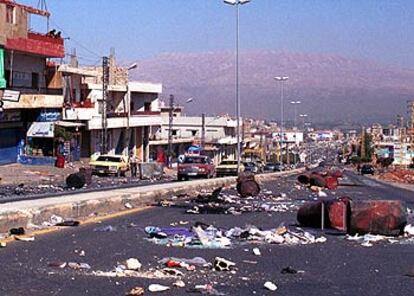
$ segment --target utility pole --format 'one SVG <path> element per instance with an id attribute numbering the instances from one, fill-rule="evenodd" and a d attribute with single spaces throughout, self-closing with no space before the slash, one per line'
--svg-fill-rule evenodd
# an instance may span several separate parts
<path id="1" fill-rule="evenodd" d="M 206 135 L 206 126 L 205 117 L 205 113 L 202 113 L 202 121 L 201 138 L 201 148 L 203 151 L 205 147 Z"/>
<path id="2" fill-rule="evenodd" d="M 167 154 L 168 160 L 168 167 L 171 167 L 172 163 L 173 140 L 173 127 L 174 107 L 174 96 L 172 95 L 170 95 L 169 100 L 169 121 L 168 140 L 168 150 Z"/>
<path id="3" fill-rule="evenodd" d="M 107 102 L 109 94 L 108 90 L 109 80 L 109 58 L 107 57 L 103 57 L 102 68 L 102 92 L 103 90 L 102 97 L 102 137 L 101 154 L 103 154 L 107 153 L 108 149 L 107 136 L 108 136 L 107 117 Z"/>
<path id="4" fill-rule="evenodd" d="M 361 138 L 361 159 L 365 159 L 366 155 L 366 149 L 365 140 L 366 136 L 365 129 L 366 128 L 362 127 Z"/>

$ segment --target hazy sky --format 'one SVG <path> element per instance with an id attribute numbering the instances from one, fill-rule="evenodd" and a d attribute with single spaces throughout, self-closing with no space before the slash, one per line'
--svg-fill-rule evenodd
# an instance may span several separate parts
<path id="1" fill-rule="evenodd" d="M 414 67 L 414 0 L 252 0 L 252 2 L 241 7 L 241 50 L 260 49 L 269 49 L 302 52 L 325 52 L 347 56 L 367 58 L 386 63 Z M 108 53 L 110 47 L 115 47 L 119 60 L 131 60 L 154 56 L 163 52 L 192 52 L 226 50 L 234 50 L 234 8 L 217 0 L 47 0 L 47 6 L 52 13 L 51 26 L 60 28 L 66 37 L 72 37 L 67 42 L 67 51 L 76 46 L 79 55 L 87 62 L 97 61 L 99 57 Z M 37 5 L 38 0 L 20 0 L 19 2 Z"/>

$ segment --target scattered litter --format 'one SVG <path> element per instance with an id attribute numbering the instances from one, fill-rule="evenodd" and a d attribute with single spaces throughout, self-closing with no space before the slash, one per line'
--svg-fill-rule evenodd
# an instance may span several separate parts
<path id="1" fill-rule="evenodd" d="M 117 230 L 117 228 L 113 226 L 109 225 L 107 226 L 102 226 L 94 228 L 94 231 L 97 232 L 116 232 Z"/>
<path id="2" fill-rule="evenodd" d="M 58 261 L 52 261 L 48 263 L 49 268 L 50 267 L 63 269 L 64 268 L 68 265 L 67 264 L 66 262 Z"/>
<path id="3" fill-rule="evenodd" d="M 81 257 L 85 257 L 86 255 L 86 254 L 84 250 L 82 250 L 79 252 L 79 256 Z"/>
<path id="4" fill-rule="evenodd" d="M 134 208 L 133 207 L 130 203 L 126 203 L 124 204 L 125 208 L 130 209 Z"/>
<path id="5" fill-rule="evenodd" d="M 183 272 L 180 271 L 176 269 L 172 268 L 164 268 L 163 271 L 164 272 L 169 275 L 176 277 L 180 277 L 184 276 Z"/>
<path id="6" fill-rule="evenodd" d="M 136 287 L 134 288 L 125 295 L 128 296 L 139 296 L 144 295 L 145 290 L 143 289 L 145 288 L 140 287 Z"/>
<path id="7" fill-rule="evenodd" d="M 166 291 L 170 289 L 170 287 L 158 284 L 151 284 L 150 286 L 149 284 L 148 290 L 151 292 L 161 292 Z"/>
<path id="8" fill-rule="evenodd" d="M 254 255 L 259 256 L 261 256 L 261 252 L 259 248 L 253 248 L 253 251 Z"/>
<path id="9" fill-rule="evenodd" d="M 125 263 L 126 269 L 131 270 L 137 270 L 141 269 L 142 265 L 138 260 L 134 258 L 131 258 L 125 261 L 126 265 Z"/>
<path id="10" fill-rule="evenodd" d="M 23 241 L 27 242 L 31 242 L 35 240 L 35 237 L 33 236 L 29 236 L 18 235 L 14 236 L 15 240 Z"/>
<path id="11" fill-rule="evenodd" d="M 215 296 L 227 295 L 225 294 L 220 292 L 213 287 L 213 285 L 209 284 L 205 284 L 203 285 L 196 285 L 194 289 L 189 290 L 190 293 L 199 293 L 209 295 L 217 295 Z"/>
<path id="12" fill-rule="evenodd" d="M 184 288 L 186 286 L 184 282 L 181 280 L 179 280 L 175 282 L 174 281 L 173 286 L 180 288 Z"/>
<path id="13" fill-rule="evenodd" d="M 269 281 L 267 281 L 266 283 L 265 281 L 264 287 L 269 290 L 272 291 L 276 291 L 278 288 L 275 284 Z"/>
<path id="14" fill-rule="evenodd" d="M 4 248 L 8 245 L 7 244 L 6 242 L 0 242 L 0 248 Z"/>
<path id="15" fill-rule="evenodd" d="M 85 263 L 69 262 L 68 265 L 69 268 L 76 270 L 83 270 L 81 269 L 86 270 L 84 269 L 88 270 L 92 268 L 91 267 L 89 264 Z"/>
<path id="16" fill-rule="evenodd" d="M 322 198 L 327 197 L 328 197 L 327 193 L 326 193 L 323 191 L 319 191 L 318 194 L 318 196 Z"/>
<path id="17" fill-rule="evenodd" d="M 232 268 L 236 266 L 237 265 L 233 262 L 226 259 L 220 257 L 216 257 L 213 265 L 215 270 L 218 271 L 231 271 Z"/>
<path id="18" fill-rule="evenodd" d="M 80 225 L 80 222 L 75 220 L 65 220 L 65 221 L 58 223 L 54 224 L 57 226 L 64 227 L 76 227 Z"/>
<path id="19" fill-rule="evenodd" d="M 408 236 L 414 236 L 414 226 L 413 226 L 410 224 L 409 224 L 405 226 L 404 229 L 404 234 Z"/>
<path id="20" fill-rule="evenodd" d="M 283 268 L 281 271 L 282 274 L 291 274 L 304 273 L 304 271 L 302 270 L 297 270 L 290 266 Z"/>
<path id="21" fill-rule="evenodd" d="M 18 227 L 20 228 L 11 228 L 9 231 L 10 235 L 24 235 L 25 233 L 25 229 L 22 227 Z"/>

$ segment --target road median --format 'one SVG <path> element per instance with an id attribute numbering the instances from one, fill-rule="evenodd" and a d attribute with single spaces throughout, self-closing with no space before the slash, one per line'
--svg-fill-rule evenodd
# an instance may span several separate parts
<path id="1" fill-rule="evenodd" d="M 167 195 L 176 195 L 187 194 L 203 190 L 207 190 L 234 185 L 236 182 L 236 177 L 226 177 L 213 179 L 166 183 L 132 188 L 115 189 L 102 192 L 92 192 L 54 197 L 32 200 L 24 200 L 2 204 L 0 210 L 0 233 L 5 233 L 14 227 L 23 227 L 29 230 L 35 225 L 42 225 L 43 222 L 49 221 L 53 215 L 82 221 L 92 217 L 97 217 L 128 210 L 131 208 L 142 208 L 152 204 L 162 199 Z M 257 181 L 266 181 L 280 177 L 300 173 L 301 169 L 284 172 L 256 175 Z"/>

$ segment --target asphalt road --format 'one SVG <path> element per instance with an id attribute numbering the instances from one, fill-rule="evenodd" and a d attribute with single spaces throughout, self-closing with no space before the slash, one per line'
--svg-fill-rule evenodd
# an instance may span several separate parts
<path id="1" fill-rule="evenodd" d="M 191 295 L 187 291 L 195 285 L 212 283 L 217 290 L 228 295 L 408 295 L 412 295 L 414 290 L 414 278 L 404 276 L 414 265 L 414 245 L 379 243 L 370 248 L 363 247 L 357 243 L 345 240 L 343 236 L 333 232 L 319 233 L 327 237 L 327 243 L 295 246 L 260 244 L 235 245 L 229 249 L 194 249 L 167 247 L 154 244 L 145 240 L 144 227 L 149 225 L 168 226 L 173 222 L 188 221 L 190 225 L 198 221 L 224 228 L 251 224 L 264 228 L 275 228 L 281 223 L 293 226 L 296 222 L 296 210 L 280 213 L 268 213 L 262 212 L 246 213 L 237 216 L 220 214 L 190 215 L 183 208 L 158 207 L 140 213 L 106 221 L 99 225 L 112 225 L 118 229 L 114 232 L 94 232 L 95 225 L 87 225 L 37 237 L 34 242 L 16 242 L 0 250 L 0 261 L 2 265 L 0 295 L 124 295 L 132 288 L 138 286 L 147 287 L 151 283 L 170 285 L 176 280 L 167 279 L 119 278 L 98 277 L 86 272 L 48 267 L 48 262 L 56 260 L 86 262 L 95 270 L 109 271 L 120 262 L 131 257 L 137 258 L 142 262 L 144 271 L 157 267 L 157 260 L 166 256 L 190 258 L 197 256 L 202 257 L 211 262 L 217 256 L 224 257 L 237 263 L 236 273 L 197 269 L 193 272 L 186 272 L 183 280 L 186 284 L 185 288 L 173 288 L 161 295 Z M 346 186 L 340 187 L 336 192 L 328 194 L 335 196 L 347 195 L 355 199 L 377 199 L 400 198 L 405 200 L 413 207 L 414 193 L 384 185 L 366 178 L 347 173 Z M 297 202 L 313 199 L 315 195 L 304 189 L 294 189 L 295 179 L 291 177 L 263 184 L 275 194 L 286 193 L 288 197 Z M 281 270 L 288 265 L 305 272 L 300 274 L 282 274 Z M 263 285 L 266 281 L 271 281 L 279 287 L 275 293 L 264 289 Z M 251 252 L 254 247 L 261 249 L 261 256 L 256 256 Z M 85 253 L 85 258 L 78 255 L 82 249 Z"/>

